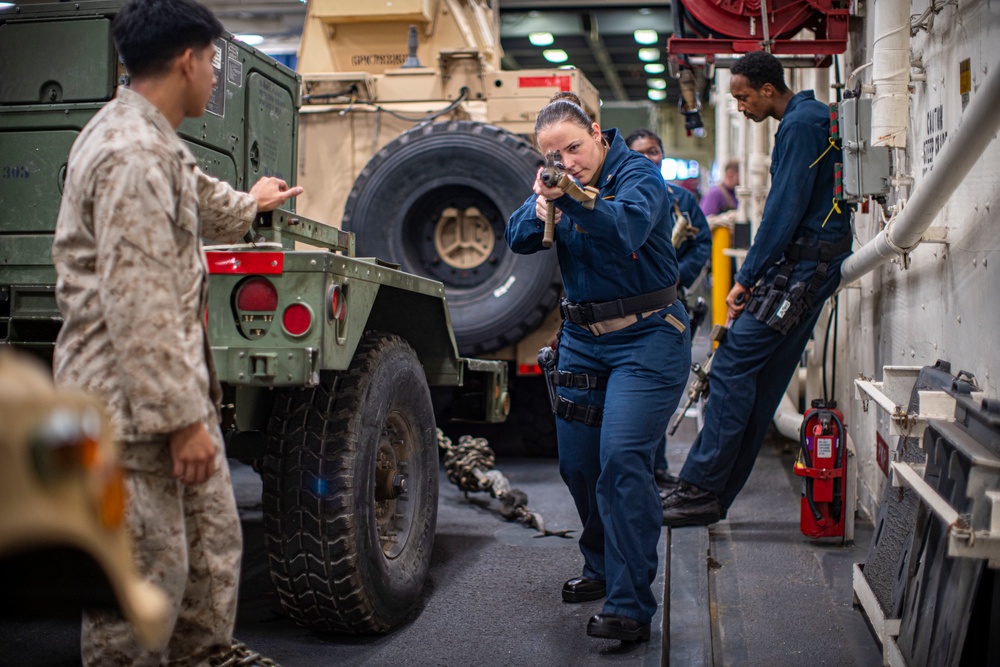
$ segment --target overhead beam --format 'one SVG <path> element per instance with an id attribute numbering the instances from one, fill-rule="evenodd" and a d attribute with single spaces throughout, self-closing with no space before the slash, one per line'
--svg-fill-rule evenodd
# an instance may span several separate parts
<path id="1" fill-rule="evenodd" d="M 290 3 L 266 2 L 249 3 L 233 2 L 229 0 L 205 0 L 205 4 L 219 17 L 228 17 L 237 16 L 241 18 L 247 18 L 272 15 L 301 15 L 304 19 L 306 12 L 306 5 L 300 2 Z"/>
<path id="2" fill-rule="evenodd" d="M 616 99 L 620 101 L 627 101 L 629 97 L 620 77 L 617 69 L 599 33 L 597 17 L 595 13 L 590 12 L 584 15 L 584 33 L 591 50 L 598 65 Z"/>

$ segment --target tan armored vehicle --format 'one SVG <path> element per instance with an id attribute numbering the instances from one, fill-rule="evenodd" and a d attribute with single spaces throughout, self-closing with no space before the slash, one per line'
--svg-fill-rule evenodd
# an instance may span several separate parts
<path id="1" fill-rule="evenodd" d="M 122 473 L 117 466 L 117 451 L 97 402 L 82 393 L 55 390 L 47 370 L 32 359 L 0 347 L 0 611 L 0 617 L 50 616 L 62 613 L 77 613 L 81 607 L 117 607 L 132 624 L 139 641 L 152 645 L 165 639 L 167 600 L 160 591 L 137 576 L 124 523 L 125 495 Z"/>
<path id="2" fill-rule="evenodd" d="M 485 355 L 511 362 L 511 415 L 527 441 L 554 452 L 554 424 L 537 364 L 537 350 L 555 334 L 556 319 L 552 315 L 561 291 L 556 254 L 550 251 L 527 256 L 511 254 L 502 236 L 507 218 L 524 200 L 543 159 L 530 140 L 536 114 L 557 91 L 575 91 L 595 118 L 600 108 L 596 89 L 575 69 L 501 71 L 498 11 L 485 0 L 394 0 L 390 2 L 310 0 L 297 64 L 304 86 L 297 181 L 307 189 L 297 204 L 303 215 L 332 222 L 356 234 L 358 255 L 374 255 L 400 264 L 403 270 L 443 282 L 459 350 L 462 355 Z"/>

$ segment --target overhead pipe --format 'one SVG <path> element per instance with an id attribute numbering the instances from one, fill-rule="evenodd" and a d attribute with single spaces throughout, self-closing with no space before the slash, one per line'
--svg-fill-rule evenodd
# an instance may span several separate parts
<path id="1" fill-rule="evenodd" d="M 970 171 L 1000 129 L 1000 65 L 998 60 L 989 70 L 989 74 L 969 104 L 959 126 L 949 137 L 948 141 L 934 160 L 933 167 L 916 188 L 900 213 L 870 241 L 847 258 L 841 267 L 841 285 L 846 285 L 876 268 L 888 260 L 909 252 L 920 242 L 921 237 Z"/>

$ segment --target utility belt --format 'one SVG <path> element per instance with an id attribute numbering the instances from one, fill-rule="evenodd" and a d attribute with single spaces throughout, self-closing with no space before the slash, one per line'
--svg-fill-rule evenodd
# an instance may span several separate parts
<path id="1" fill-rule="evenodd" d="M 621 330 L 670 305 L 677 299 L 677 290 L 675 285 L 655 291 L 640 295 L 604 302 L 576 303 L 564 299 L 559 306 L 564 319 L 587 329 L 596 336 Z"/>
<path id="2" fill-rule="evenodd" d="M 753 317 L 784 336 L 802 322 L 814 303 L 817 292 L 829 273 L 830 261 L 850 250 L 853 239 L 849 233 L 837 241 L 827 242 L 804 238 L 795 239 L 785 250 L 773 285 L 762 285 L 755 288 L 746 309 Z M 817 261 L 817 266 L 810 280 L 788 284 L 794 267 L 801 261 Z"/>

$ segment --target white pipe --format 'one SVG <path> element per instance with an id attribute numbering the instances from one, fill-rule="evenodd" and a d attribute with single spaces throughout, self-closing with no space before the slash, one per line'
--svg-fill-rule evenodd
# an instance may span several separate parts
<path id="1" fill-rule="evenodd" d="M 908 121 L 910 54 L 909 42 L 910 36 L 910 0 L 881 0 L 874 5 L 874 31 L 876 36 L 873 43 L 872 60 L 872 78 L 875 90 L 872 108 L 872 143 L 876 146 L 905 147 Z"/>
<path id="2" fill-rule="evenodd" d="M 800 432 L 803 416 L 797 409 L 786 392 L 782 397 L 781 401 L 774 416 L 774 424 L 780 434 L 789 439 L 797 441 L 800 439 Z"/>
<path id="3" fill-rule="evenodd" d="M 992 141 L 1000 128 L 1000 66 L 1000 62 L 995 62 L 985 80 L 971 101 L 958 128 L 950 134 L 948 141 L 934 160 L 933 168 L 919 184 L 899 215 L 893 220 L 870 241 L 851 255 L 841 266 L 841 285 L 847 285 L 895 256 L 903 254 L 913 248 Z"/>
<path id="4" fill-rule="evenodd" d="M 748 121 L 749 127 L 749 135 L 750 153 L 748 163 L 748 176 L 747 180 L 751 197 L 748 209 L 748 215 L 751 226 L 751 238 L 755 237 L 762 219 L 765 202 L 769 191 L 770 181 L 770 162 L 769 139 L 767 132 L 769 125 L 767 121 L 759 123 Z"/>
<path id="5" fill-rule="evenodd" d="M 716 143 L 715 150 L 715 162 L 719 169 L 719 181 L 723 178 L 725 165 L 731 157 L 730 138 L 732 127 L 729 111 L 729 105 L 730 99 L 729 92 L 730 75 L 729 70 L 717 69 L 715 73 L 716 77 L 715 126 Z"/>

